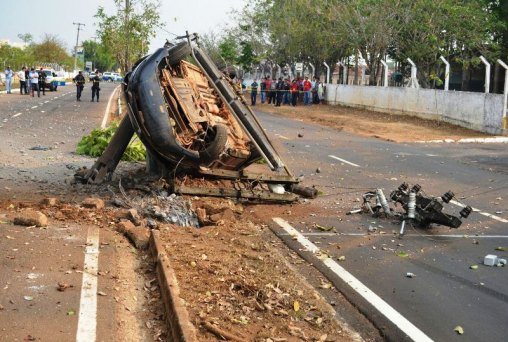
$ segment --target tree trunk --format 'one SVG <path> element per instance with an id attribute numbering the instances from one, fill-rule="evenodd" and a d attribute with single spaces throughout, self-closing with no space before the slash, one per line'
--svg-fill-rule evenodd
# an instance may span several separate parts
<path id="1" fill-rule="evenodd" d="M 499 63 L 495 63 L 494 75 L 493 86 L 493 93 L 499 93 L 500 73 L 500 67 Z"/>
<path id="2" fill-rule="evenodd" d="M 462 72 L 462 76 L 461 91 L 468 91 L 469 89 L 469 83 L 471 75 L 468 67 L 464 66 L 463 67 Z"/>

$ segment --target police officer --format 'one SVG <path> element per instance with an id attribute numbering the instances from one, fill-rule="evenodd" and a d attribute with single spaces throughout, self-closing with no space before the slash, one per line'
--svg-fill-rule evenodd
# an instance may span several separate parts
<path id="1" fill-rule="evenodd" d="M 78 75 L 75 76 L 73 80 L 77 87 L 77 101 L 81 101 L 80 98 L 81 98 L 81 94 L 83 90 L 85 82 L 85 79 L 82 73 L 82 71 L 79 71 Z"/>
<path id="2" fill-rule="evenodd" d="M 91 79 L 92 83 L 92 98 L 91 102 L 94 102 L 95 95 L 97 98 L 97 102 L 99 102 L 100 84 L 99 72 L 97 70 L 95 73 L 95 76 Z"/>
<path id="3" fill-rule="evenodd" d="M 46 76 L 47 77 L 46 73 L 44 72 L 42 66 L 38 72 L 39 76 L 38 81 L 39 89 L 42 90 L 43 95 L 45 96 Z"/>

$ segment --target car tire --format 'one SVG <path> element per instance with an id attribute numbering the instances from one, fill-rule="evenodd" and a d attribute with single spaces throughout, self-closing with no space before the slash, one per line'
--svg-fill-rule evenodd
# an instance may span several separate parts
<path id="1" fill-rule="evenodd" d="M 227 143 L 228 133 L 228 129 L 226 126 L 219 124 L 216 125 L 211 128 L 214 132 L 214 137 L 212 141 L 204 150 L 199 152 L 200 162 L 205 163 L 209 163 L 219 158 L 220 154 L 223 153 Z"/>
<path id="2" fill-rule="evenodd" d="M 50 84 L 49 89 L 51 92 L 55 91 L 56 89 L 54 85 L 52 84 Z"/>
<path id="3" fill-rule="evenodd" d="M 167 62 L 170 65 L 174 65 L 178 63 L 189 55 L 191 54 L 191 46 L 187 43 L 189 42 L 182 42 L 168 49 L 168 53 Z"/>

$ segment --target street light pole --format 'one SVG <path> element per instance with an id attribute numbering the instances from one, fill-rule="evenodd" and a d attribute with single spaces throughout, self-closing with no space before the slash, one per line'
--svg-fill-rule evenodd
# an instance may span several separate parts
<path id="1" fill-rule="evenodd" d="M 86 26 L 85 24 L 81 23 L 74 23 L 73 21 L 73 25 L 77 25 L 78 26 L 77 31 L 77 36 L 75 48 L 74 69 L 75 72 L 77 69 L 77 50 L 78 46 L 79 38 L 80 27 L 82 26 Z"/>

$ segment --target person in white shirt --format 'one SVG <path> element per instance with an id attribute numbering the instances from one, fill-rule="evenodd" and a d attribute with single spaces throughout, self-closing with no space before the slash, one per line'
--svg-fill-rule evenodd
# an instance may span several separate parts
<path id="1" fill-rule="evenodd" d="M 10 66 L 7 66 L 7 68 L 4 73 L 5 73 L 6 87 L 7 94 L 11 94 L 12 92 L 12 85 L 14 74 Z"/>
<path id="2" fill-rule="evenodd" d="M 29 75 L 31 87 L 31 96 L 34 97 L 34 91 L 37 90 L 38 97 L 40 97 L 40 90 L 38 85 L 38 81 L 39 75 L 37 71 L 32 67 L 30 72 Z"/>
<path id="3" fill-rule="evenodd" d="M 27 67 L 23 66 L 21 71 L 17 72 L 19 73 L 17 74 L 20 81 L 20 95 L 23 95 L 23 89 L 26 95 L 27 93 L 27 82 L 25 72 L 26 68 Z"/>

